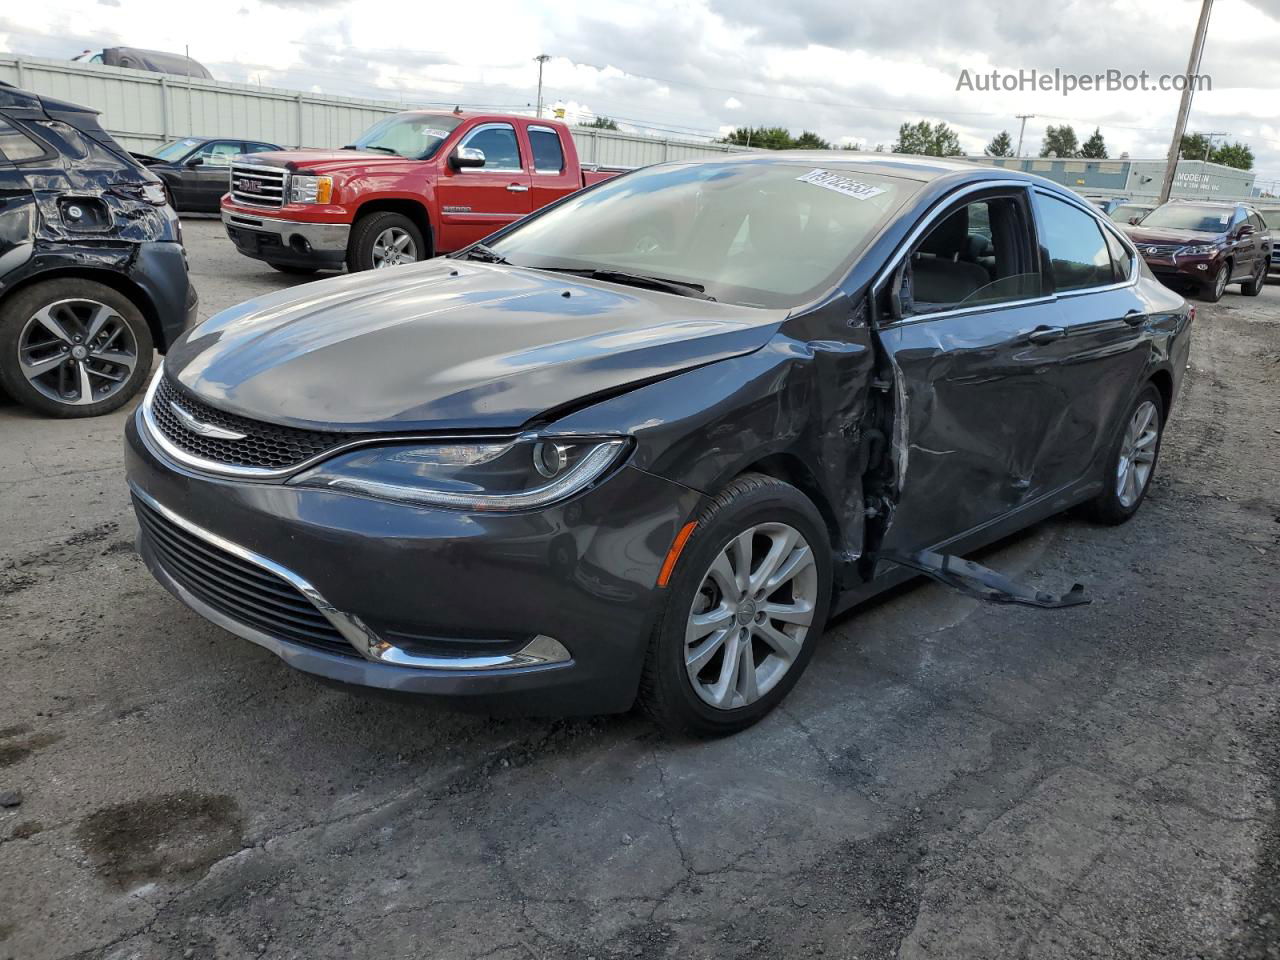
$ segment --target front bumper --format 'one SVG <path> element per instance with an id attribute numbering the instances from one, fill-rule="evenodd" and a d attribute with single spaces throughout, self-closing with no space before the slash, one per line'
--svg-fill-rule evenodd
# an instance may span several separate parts
<path id="1" fill-rule="evenodd" d="M 319 223 L 286 219 L 266 214 L 224 209 L 220 213 L 228 235 L 240 253 L 253 258 L 284 265 L 336 269 L 341 268 L 345 261 L 350 225 L 346 223 Z"/>
<path id="2" fill-rule="evenodd" d="M 404 506 L 321 490 L 197 476 L 171 464 L 150 447 L 135 416 L 126 429 L 126 474 L 140 505 L 141 554 L 158 580 L 192 609 L 231 632 L 261 645 L 298 669 L 343 683 L 450 698 L 453 703 L 501 713 L 599 713 L 626 710 L 633 701 L 650 632 L 664 597 L 655 580 L 675 534 L 702 499 L 698 493 L 627 465 L 582 496 L 536 513 L 485 516 Z M 349 650 L 311 643 L 195 594 L 190 571 L 176 568 L 147 510 L 162 510 L 205 538 L 189 549 L 202 552 L 230 546 L 262 563 L 316 605 L 367 636 L 354 638 Z"/>
<path id="3" fill-rule="evenodd" d="M 1167 285 L 1183 285 L 1187 284 L 1204 285 L 1210 284 L 1225 262 L 1220 256 L 1153 256 L 1144 254 L 1144 259 L 1155 276 Z"/>

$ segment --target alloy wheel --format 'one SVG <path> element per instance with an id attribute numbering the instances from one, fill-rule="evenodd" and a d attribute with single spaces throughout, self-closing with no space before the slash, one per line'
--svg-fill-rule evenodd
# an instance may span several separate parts
<path id="1" fill-rule="evenodd" d="M 1229 279 L 1230 271 L 1227 264 L 1224 262 L 1215 278 L 1214 283 L 1214 292 L 1215 298 L 1220 298 L 1225 291 Z"/>
<path id="2" fill-rule="evenodd" d="M 92 299 L 77 298 L 58 301 L 43 307 L 30 317 L 19 335 L 17 344 L 19 368 L 26 379 L 37 391 L 55 402 L 71 405 L 84 405 L 104 401 L 125 387 L 138 361 L 138 348 L 135 336 L 126 321 L 113 307 Z"/>
<path id="3" fill-rule="evenodd" d="M 812 549 L 800 532 L 785 523 L 771 522 L 753 526 L 734 537 L 720 551 L 704 575 L 688 616 L 685 643 L 685 666 L 690 683 L 700 699 L 716 709 L 731 710 L 747 706 L 768 693 L 789 670 L 801 652 L 811 626 L 818 598 L 818 571 Z"/>
<path id="4" fill-rule="evenodd" d="M 1121 448 L 1116 477 L 1116 495 L 1122 506 L 1129 510 L 1138 501 L 1150 478 L 1154 465 L 1160 428 L 1160 415 L 1155 404 L 1148 399 L 1137 407 L 1126 429 Z"/>
<path id="5" fill-rule="evenodd" d="M 405 230 L 399 227 L 389 227 L 377 235 L 372 248 L 372 262 L 374 270 L 397 265 L 417 262 L 418 258 L 416 246 L 412 236 Z"/>

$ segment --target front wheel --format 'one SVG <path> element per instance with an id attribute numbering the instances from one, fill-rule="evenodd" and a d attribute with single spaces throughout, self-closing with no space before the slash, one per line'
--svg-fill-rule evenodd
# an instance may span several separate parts
<path id="1" fill-rule="evenodd" d="M 1214 303 L 1220 301 L 1225 292 L 1231 273 L 1231 263 L 1227 261 L 1222 264 L 1213 278 L 1201 288 L 1201 297 L 1205 302 Z"/>
<path id="2" fill-rule="evenodd" d="M 1165 413 L 1162 395 L 1153 384 L 1147 383 L 1129 409 L 1122 432 L 1108 461 L 1108 468 L 1104 480 L 1106 487 L 1085 509 L 1097 521 L 1113 525 L 1125 522 L 1136 513 L 1145 497 L 1155 470 L 1161 443 Z"/>
<path id="3" fill-rule="evenodd" d="M 812 502 L 793 486 L 760 474 L 746 474 L 731 482 L 697 518 L 697 525 L 677 563 L 665 607 L 651 638 L 638 698 L 643 709 L 666 732 L 704 736 L 726 735 L 750 727 L 776 706 L 794 686 L 807 665 L 826 620 L 831 592 L 831 551 L 826 526 Z"/>
<path id="4" fill-rule="evenodd" d="M 152 364 L 153 340 L 147 323 L 138 307 L 119 291 L 96 282 L 73 277 L 32 284 L 0 305 L 0 384 L 13 398 L 27 407 L 54 417 L 71 418 L 97 416 L 119 408 L 135 395 L 145 382 Z"/>
<path id="5" fill-rule="evenodd" d="M 348 247 L 347 262 L 349 270 L 354 272 L 372 269 L 382 269 L 427 259 L 428 254 L 421 231 L 409 218 L 394 212 L 371 213 L 358 220 L 352 230 Z"/>

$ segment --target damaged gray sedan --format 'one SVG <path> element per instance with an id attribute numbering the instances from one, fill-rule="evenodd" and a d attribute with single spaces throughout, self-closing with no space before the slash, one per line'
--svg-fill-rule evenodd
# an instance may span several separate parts
<path id="1" fill-rule="evenodd" d="M 822 154 L 758 154 L 645 168 L 572 196 L 445 260 L 329 280 L 259 299 L 220 314 L 178 340 L 128 431 L 128 472 L 140 521 L 142 553 L 157 579 L 192 609 L 305 671 L 339 682 L 430 695 L 493 711 L 578 713 L 625 710 L 638 700 L 665 729 L 705 734 L 739 731 L 771 710 L 801 678 L 828 617 L 922 571 L 987 597 L 1053 606 L 1085 599 L 1034 594 L 956 556 L 1078 504 L 1107 524 L 1128 520 L 1146 495 L 1188 350 L 1192 309 L 1152 277 L 1126 238 L 1079 197 L 1039 177 L 943 161 Z"/>

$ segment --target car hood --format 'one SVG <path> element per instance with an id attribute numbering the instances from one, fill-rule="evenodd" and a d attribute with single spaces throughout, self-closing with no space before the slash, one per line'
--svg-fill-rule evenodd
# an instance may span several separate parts
<path id="1" fill-rule="evenodd" d="M 1183 229 L 1135 226 L 1129 227 L 1126 233 L 1135 244 L 1153 243 L 1162 244 L 1186 244 L 1193 243 L 1206 244 L 1221 240 L 1223 235 L 1211 232 Z"/>
<path id="2" fill-rule="evenodd" d="M 751 352 L 766 344 L 787 311 L 742 307 L 521 268 L 457 260 L 434 261 L 319 281 L 252 300 L 221 313 L 188 332 L 169 350 L 164 369 L 183 387 L 214 407 L 256 419 L 304 428 L 361 431 L 517 429 L 552 411 L 564 411 L 590 400 L 701 365 Z"/>
<path id="3" fill-rule="evenodd" d="M 282 167 L 292 171 L 304 170 L 322 174 L 336 172 L 351 168 L 367 169 L 376 168 L 421 167 L 421 162 L 376 151 L 348 150 L 317 150 L 287 150 L 259 152 L 240 156 L 241 161 L 256 165 Z"/>

